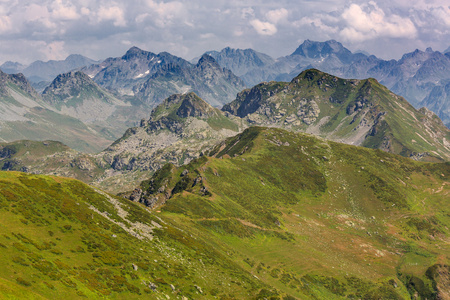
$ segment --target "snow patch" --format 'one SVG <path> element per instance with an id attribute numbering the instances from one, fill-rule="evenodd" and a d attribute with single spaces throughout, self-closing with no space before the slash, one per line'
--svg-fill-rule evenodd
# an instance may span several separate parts
<path id="1" fill-rule="evenodd" d="M 138 75 L 133 78 L 135 79 L 141 78 L 149 74 L 150 72 L 150 70 L 149 70 L 145 71 L 145 72 Z"/>

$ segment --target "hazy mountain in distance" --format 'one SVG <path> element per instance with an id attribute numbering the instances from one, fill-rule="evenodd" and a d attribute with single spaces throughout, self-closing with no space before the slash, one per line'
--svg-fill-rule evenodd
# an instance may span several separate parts
<path id="1" fill-rule="evenodd" d="M 219 66 L 215 61 L 204 56 L 194 65 L 183 59 L 164 52 L 157 54 L 142 50 L 136 47 L 131 47 L 124 56 L 116 58 L 109 58 L 97 65 L 93 65 L 82 70 L 101 86 L 120 96 L 136 98 L 152 108 L 172 94 L 177 93 L 194 92 L 214 105 L 220 106 L 234 99 L 235 95 L 245 87 L 243 81 L 230 71 Z"/>
<path id="2" fill-rule="evenodd" d="M 86 124 L 101 127 L 103 132 L 111 134 L 111 139 L 115 140 L 121 136 L 126 129 L 134 124 L 146 115 L 138 105 L 134 105 L 129 102 L 124 102 L 99 86 L 88 76 L 80 71 L 74 71 L 58 75 L 48 87 L 43 91 L 42 98 L 59 112 L 78 119 Z"/>
<path id="3" fill-rule="evenodd" d="M 226 68 L 230 70 L 238 76 L 241 76 L 256 68 L 261 68 L 265 66 L 271 65 L 276 61 L 268 55 L 261 53 L 251 49 L 234 49 L 227 47 L 219 51 L 209 51 L 205 53 L 214 58 L 221 66 Z"/>
<path id="4" fill-rule="evenodd" d="M 240 76 L 250 86 L 266 81 L 290 81 L 302 71 L 312 67 L 339 77 L 351 79 L 362 79 L 372 77 L 399 95 L 404 97 L 417 108 L 423 103 L 440 117 L 446 125 L 450 127 L 450 119 L 448 115 L 450 108 L 450 98 L 442 98 L 443 93 L 438 93 L 450 78 L 450 52 L 440 53 L 429 48 L 424 51 L 417 50 L 404 54 L 400 60 L 383 60 L 371 55 L 360 52 L 353 53 L 338 42 L 333 40 L 322 42 L 306 40 L 292 54 L 276 59 L 274 63 L 255 68 Z M 224 65 L 233 65 L 227 60 L 232 60 L 233 64 L 239 66 L 239 59 L 229 53 L 227 59 L 218 60 Z M 228 52 L 222 50 L 221 55 L 227 54 Z M 241 59 L 245 67 L 246 59 Z"/>
<path id="5" fill-rule="evenodd" d="M 62 142 L 75 149 L 88 152 L 96 152 L 105 148 L 115 137 L 105 132 L 102 132 L 100 128 L 94 128 L 88 126 L 78 119 L 61 113 L 52 104 L 47 102 L 42 99 L 41 95 L 36 92 L 26 78 L 21 74 L 16 74 L 10 75 L 0 71 L 0 140 L 6 142 L 24 139 L 35 140 L 57 140 Z"/>
<path id="6" fill-rule="evenodd" d="M 21 64 L 16 62 L 7 62 L 1 65 L 0 68 L 3 72 L 10 74 L 23 73 L 37 91 L 42 92 L 45 88 L 57 75 L 99 62 L 77 54 L 73 54 L 68 56 L 65 60 L 52 60 L 44 62 L 39 60 L 34 62 L 27 66 Z"/>
<path id="7" fill-rule="evenodd" d="M 22 64 L 17 62 L 7 61 L 0 66 L 0 68 L 4 73 L 11 74 L 15 74 L 23 72 L 23 71 L 26 67 L 26 66 Z"/>

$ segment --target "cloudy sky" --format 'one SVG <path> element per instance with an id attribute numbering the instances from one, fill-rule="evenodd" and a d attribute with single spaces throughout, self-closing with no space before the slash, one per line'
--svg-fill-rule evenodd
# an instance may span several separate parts
<path id="1" fill-rule="evenodd" d="M 290 54 L 306 39 L 317 41 L 335 39 L 351 50 L 363 50 L 382 58 L 399 58 L 403 53 L 412 51 L 417 48 L 423 50 L 431 46 L 434 50 L 445 51 L 450 45 L 450 0 L 377 0 L 373 1 L 323 0 L 249 0 L 245 1 L 229 0 L 131 0 L 0 0 L 0 63 L 10 60 L 27 63 L 37 60 L 63 59 L 70 54 L 77 53 L 96 59 L 121 56 L 133 45 L 157 53 L 163 50 L 190 60 L 208 50 L 220 50 L 227 46 L 234 48 L 251 48 L 278 57 Z"/>

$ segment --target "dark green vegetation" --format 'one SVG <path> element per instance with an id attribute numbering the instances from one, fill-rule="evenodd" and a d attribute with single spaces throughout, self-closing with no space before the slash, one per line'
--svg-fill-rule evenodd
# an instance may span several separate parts
<path id="1" fill-rule="evenodd" d="M 414 157 L 423 160 L 436 161 L 440 159 L 446 161 L 450 158 L 450 130 L 432 113 L 426 109 L 416 110 L 404 99 L 392 93 L 374 79 L 356 80 L 342 79 L 313 69 L 302 72 L 289 83 L 279 82 L 262 83 L 240 93 L 234 101 L 224 106 L 223 110 L 247 120 L 250 125 L 273 126 L 282 127 L 289 130 L 307 132 L 337 141 L 377 149 L 381 149 L 407 157 Z"/>

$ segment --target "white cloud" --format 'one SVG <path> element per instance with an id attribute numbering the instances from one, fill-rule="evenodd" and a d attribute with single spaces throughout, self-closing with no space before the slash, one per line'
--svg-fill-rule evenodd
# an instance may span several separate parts
<path id="1" fill-rule="evenodd" d="M 211 33 L 207 33 L 203 34 L 200 34 L 200 38 L 203 39 L 211 39 L 216 37 L 215 34 Z"/>
<path id="2" fill-rule="evenodd" d="M 439 6 L 441 7 L 432 8 L 431 11 L 432 15 L 440 22 L 442 22 L 445 26 L 450 27 L 450 6 L 445 7 L 443 6 Z"/>
<path id="3" fill-rule="evenodd" d="M 127 23 L 124 17 L 124 12 L 120 7 L 116 6 L 107 6 L 109 7 L 101 6 L 97 14 L 98 16 L 99 21 L 113 21 L 113 24 L 118 27 L 124 27 L 128 24 Z"/>
<path id="4" fill-rule="evenodd" d="M 255 14 L 254 9 L 250 7 L 246 7 L 241 10 L 241 18 L 243 19 L 254 18 Z"/>
<path id="5" fill-rule="evenodd" d="M 387 16 L 383 10 L 378 7 L 372 0 L 368 5 L 362 5 L 352 4 L 346 9 L 344 11 L 341 16 L 346 25 L 341 32 L 341 36 L 347 40 L 354 41 L 362 41 L 379 37 L 400 38 L 415 38 L 417 34 L 417 30 L 413 22 L 408 18 L 393 14 Z"/>
<path id="6" fill-rule="evenodd" d="M 154 21 L 157 26 L 163 28 L 168 26 L 172 26 L 174 24 L 174 20 L 181 18 L 187 13 L 187 9 L 183 3 L 175 1 L 164 3 L 166 2 L 156 2 L 152 0 L 148 0 L 147 5 L 150 9 L 149 13 L 155 17 Z"/>
<path id="7" fill-rule="evenodd" d="M 323 19 L 325 18 L 326 20 L 326 17 L 316 16 L 312 16 L 314 17 L 305 17 L 293 23 L 293 27 L 294 26 L 299 28 L 303 26 L 308 25 L 312 26 L 328 34 L 334 34 L 338 32 L 339 30 L 340 29 L 336 26 L 328 25 L 324 23 Z M 332 19 L 331 17 L 327 19 Z"/>
<path id="8" fill-rule="evenodd" d="M 52 16 L 57 19 L 66 20 L 75 20 L 79 18 L 80 16 L 77 12 L 77 10 L 75 6 L 74 6 L 70 3 L 62 3 L 62 0 L 57 0 L 52 3 Z"/>
<path id="9" fill-rule="evenodd" d="M 284 8 L 282 8 L 280 9 L 272 10 L 266 13 L 266 16 L 267 20 L 274 24 L 276 24 L 280 22 L 281 21 L 286 21 L 288 17 L 288 10 Z"/>
<path id="10" fill-rule="evenodd" d="M 89 16 L 91 14 L 91 10 L 89 8 L 85 7 L 81 7 L 80 11 L 83 16 Z"/>
<path id="11" fill-rule="evenodd" d="M 271 23 L 267 22 L 263 22 L 257 19 L 253 19 L 255 20 L 250 21 L 250 23 L 259 35 L 266 35 L 270 36 L 275 34 L 277 33 L 277 29 L 275 25 Z"/>
<path id="12" fill-rule="evenodd" d="M 12 25 L 10 17 L 6 16 L 0 16 L 0 32 L 6 32 L 12 29 Z"/>
<path id="13" fill-rule="evenodd" d="M 40 50 L 47 60 L 51 60 L 52 59 L 57 60 L 61 60 L 65 59 L 68 55 L 68 54 L 65 49 L 65 43 L 62 41 L 56 41 L 44 45 Z"/>

